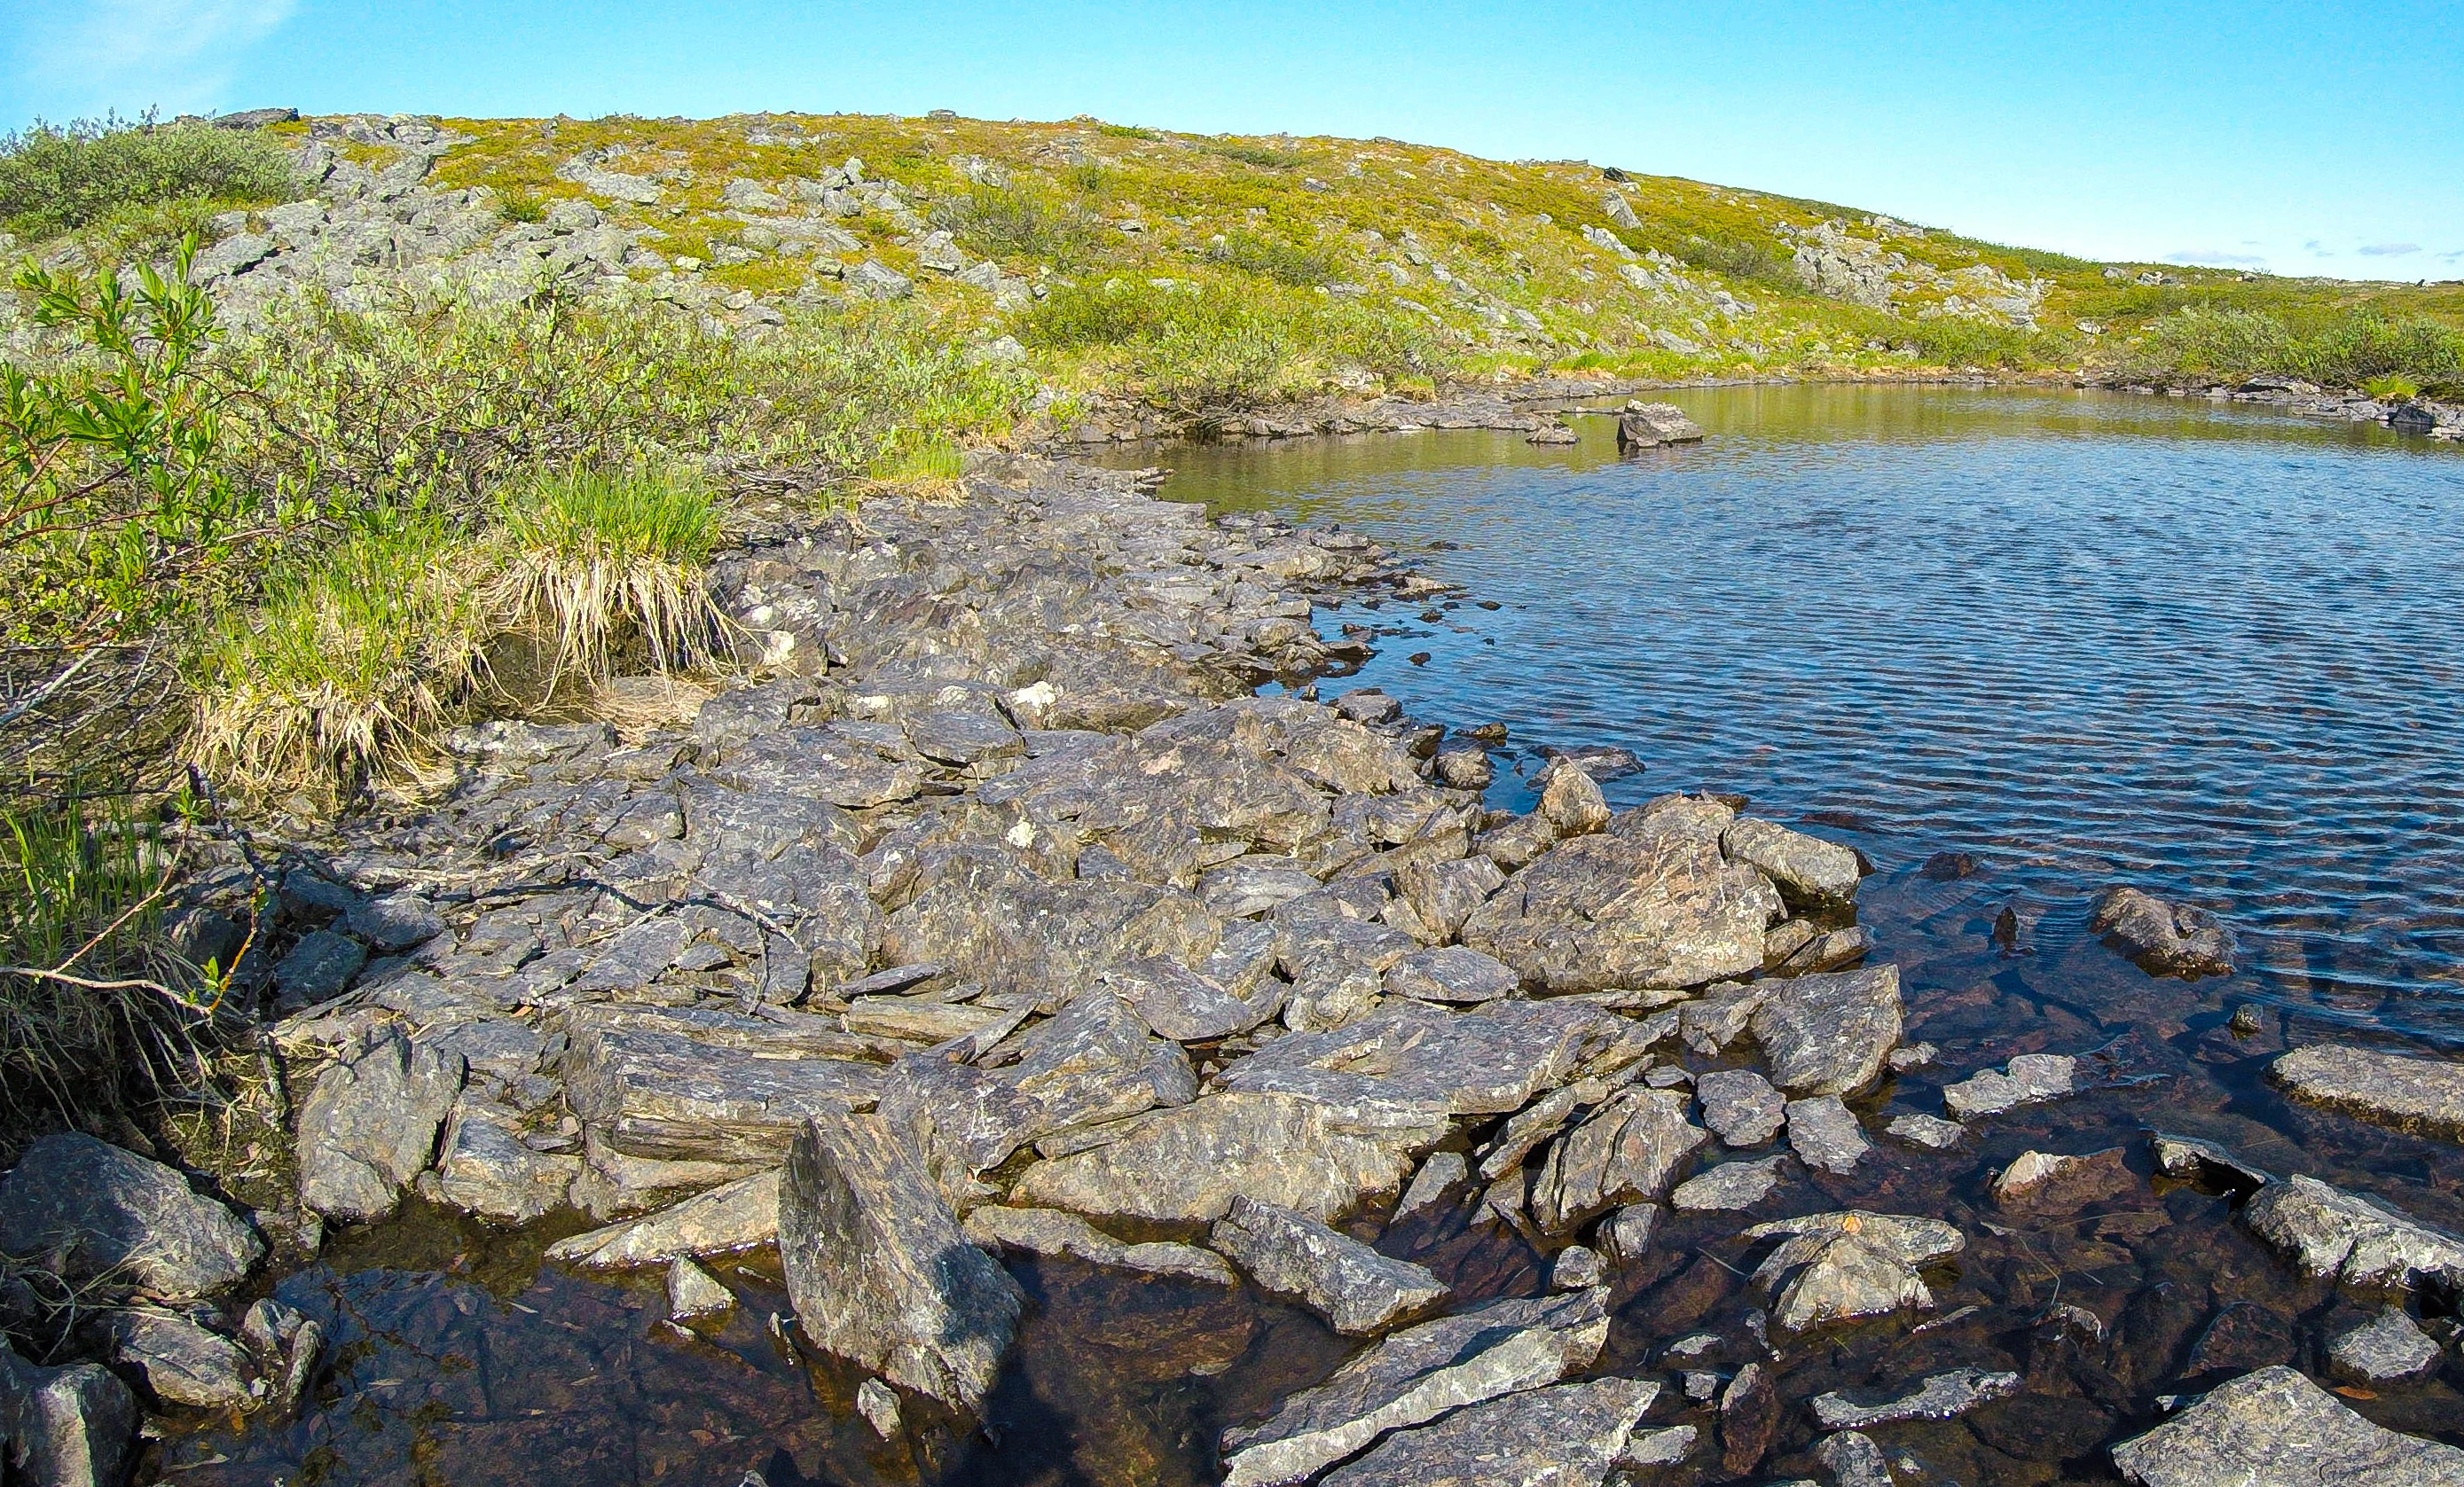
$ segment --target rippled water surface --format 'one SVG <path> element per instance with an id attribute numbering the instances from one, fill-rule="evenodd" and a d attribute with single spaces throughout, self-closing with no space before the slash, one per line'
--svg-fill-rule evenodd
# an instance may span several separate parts
<path id="1" fill-rule="evenodd" d="M 1576 418 L 1580 447 L 1535 448 L 1512 435 L 1470 432 L 1168 449 L 1169 495 L 1351 525 L 1414 553 L 1467 595 L 1425 621 L 1415 604 L 1325 617 L 1389 629 L 1365 675 L 1435 721 L 1506 721 L 1520 744 L 1620 743 L 1649 765 L 1613 798 L 1705 787 L 1751 795 L 1761 811 L 1848 828 L 1886 870 L 1949 849 L 1985 857 L 2004 887 L 2043 901 L 2059 934 L 2101 885 L 2123 880 L 2214 908 L 2236 924 L 2266 995 L 2391 1030 L 2464 1043 L 2464 456 L 2449 447 L 2262 412 L 2123 395 L 1781 386 L 1669 393 L 1712 433 L 1706 444 L 1619 460 L 1608 418 Z"/>

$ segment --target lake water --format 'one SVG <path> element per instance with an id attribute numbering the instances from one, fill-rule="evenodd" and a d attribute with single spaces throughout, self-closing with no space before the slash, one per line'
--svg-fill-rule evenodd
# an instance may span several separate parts
<path id="1" fill-rule="evenodd" d="M 1966 1366 L 2022 1372 L 2025 1391 L 1959 1418 L 1877 1427 L 1903 1486 L 2024 1487 L 2117 1480 L 2104 1450 L 2162 1420 L 2162 1400 L 2271 1362 L 2321 1369 L 2322 1341 L 2369 1318 L 2372 1304 L 2297 1275 L 2236 1222 L 2232 1197 L 2154 1175 L 2142 1133 L 2151 1126 L 2220 1141 L 2271 1170 L 2309 1172 L 2464 1232 L 2464 1149 L 2286 1103 L 2263 1079 L 2275 1055 L 2330 1033 L 2421 1045 L 2464 1042 L 2464 751 L 2453 718 L 2464 679 L 2464 455 L 2370 431 L 2129 397 L 1932 389 L 1778 388 L 1672 393 L 1714 436 L 1707 444 L 1620 461 L 1604 419 L 1569 449 L 1470 432 L 1117 452 L 1178 467 L 1165 494 L 1358 527 L 1463 587 L 1452 601 L 1323 611 L 1321 626 L 1369 625 L 1380 651 L 1361 674 L 1431 722 L 1508 725 L 1496 804 L 1521 805 L 1541 745 L 1623 744 L 1648 768 L 1607 788 L 1622 803 L 1681 787 L 1749 794 L 1757 811 L 1859 845 L 1875 862 L 1858 914 L 1903 973 L 1910 1039 L 1936 1043 L 1940 1060 L 1851 1102 L 1870 1132 L 1902 1112 L 1942 1113 L 1942 1086 L 2022 1052 L 2080 1055 L 2084 1092 L 1984 1122 L 1942 1153 L 1884 1139 L 1846 1178 L 1789 1170 L 1756 1218 L 1850 1208 L 1944 1216 L 1969 1238 L 1955 1264 L 1929 1273 L 1937 1311 L 1829 1331 L 1766 1359 L 1787 1409 L 1759 1480 L 1815 1476 L 1805 1399 L 1830 1389 L 1904 1389 L 1922 1375 Z M 741 1305 L 717 1324 L 671 1326 L 657 1274 L 600 1281 L 539 1263 L 549 1230 L 513 1236 L 418 1208 L 341 1241 L 275 1287 L 334 1339 L 331 1368 L 297 1419 L 177 1433 L 152 1468 L 194 1486 L 566 1482 L 767 1486 L 1195 1487 L 1215 1480 L 1214 1440 L 1357 1350 L 1291 1305 L 1053 1261 L 1015 1265 L 1032 1303 L 982 1432 L 883 1440 L 854 1410 L 855 1373 L 802 1355 L 771 1323 L 789 1305 L 770 1256 L 713 1262 Z M 1715 1418 L 1682 1399 L 1664 1345 L 1696 1330 L 1730 1338 L 1699 1365 L 1733 1373 L 1762 1305 L 1735 1215 L 1673 1214 L 1619 1287 L 1601 1373 L 1646 1373 L 1668 1384 L 1648 1423 L 1702 1428 L 1705 1448 L 1650 1487 L 1720 1482 Z M 2241 932 L 2248 970 L 2197 983 L 2149 977 L 2085 933 L 2088 899 L 2113 881 L 2209 906 Z M 1512 1231 L 1443 1203 L 1393 1225 L 1364 1214 L 1353 1232 L 1433 1269 L 1464 1299 L 1537 1291 L 1549 1261 Z M 2124 1152 L 2122 1182 L 2057 1212 L 2005 1208 L 1988 1184 L 2019 1152 Z M 2464 1363 L 2350 1402 L 2382 1424 L 2464 1445 Z M 1963 851 L 1974 871 L 1927 874 L 1928 859 Z M 2015 947 L 1990 933 L 2005 908 L 2024 926 Z"/>

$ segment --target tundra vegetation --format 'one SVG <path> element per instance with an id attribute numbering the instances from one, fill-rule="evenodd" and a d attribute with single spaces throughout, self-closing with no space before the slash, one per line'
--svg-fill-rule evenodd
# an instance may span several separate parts
<path id="1" fill-rule="evenodd" d="M 657 249 L 624 269 L 640 295 L 560 286 L 481 300 L 429 279 L 292 293 L 243 319 L 221 313 L 192 259 L 307 189 L 292 165 L 309 123 L 243 131 L 144 120 L 37 124 L 0 141 L 0 240 L 14 295 L 0 315 L 0 764 L 9 785 L 0 847 L 0 1081 L 13 1100 L 111 1084 L 138 1031 L 209 1026 L 231 967 L 183 965 L 154 929 L 188 823 L 214 813 L 351 808 L 411 777 L 446 728 L 483 715 L 581 704 L 615 670 L 708 671 L 743 664 L 700 595 L 704 564 L 745 522 L 883 490 L 947 491 L 968 446 L 1048 438 L 1092 403 L 1137 400 L 1201 428 L 1250 407 L 1330 395 L 1432 396 L 1441 384 L 1578 372 L 1649 379 L 2078 374 L 2148 383 L 2228 382 L 2268 372 L 2394 396 L 2464 391 L 2464 287 L 2350 284 L 2160 265 L 2108 265 L 1978 241 L 1844 208 L 1573 162 L 1497 162 L 1397 141 L 1205 137 L 1127 125 L 769 115 L 704 120 L 452 120 L 427 186 L 480 192 L 504 226 L 539 224 L 581 202 Z M 848 247 L 792 255 L 766 246 L 736 201 L 816 185 L 855 164 L 902 205 L 837 215 Z M 678 279 L 772 309 L 752 327 L 679 307 Z M 593 192 L 581 163 L 655 184 L 649 202 Z M 894 299 L 851 292 L 867 261 L 913 287 Z M 937 242 L 993 272 L 960 275 L 925 261 Z M 389 148 L 345 138 L 330 147 L 380 168 Z"/>

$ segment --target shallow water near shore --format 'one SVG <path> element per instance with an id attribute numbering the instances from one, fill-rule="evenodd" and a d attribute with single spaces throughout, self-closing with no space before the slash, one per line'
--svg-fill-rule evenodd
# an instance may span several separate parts
<path id="1" fill-rule="evenodd" d="M 1939 1044 L 1941 1060 L 1856 1101 L 1877 1148 L 1848 1178 L 1796 1170 L 1750 1220 L 1849 1207 L 1947 1217 L 1970 1239 L 1954 1263 L 1927 1274 L 1939 1305 L 1785 1345 L 1776 1372 L 1785 1418 L 1757 1481 L 1814 1475 L 1806 1398 L 1830 1389 L 1891 1389 L 1961 1365 L 2024 1373 L 2027 1392 L 1959 1418 L 1876 1427 L 1902 1482 L 1992 1487 L 2117 1480 L 2103 1449 L 2160 1421 L 2159 1400 L 2270 1362 L 2321 1372 L 2323 1341 L 2370 1315 L 2364 1303 L 2299 1277 L 2233 1220 L 2232 1198 L 2152 1176 L 2141 1132 L 2149 1126 L 2216 1139 L 2271 1171 L 2305 1171 L 2464 1230 L 2464 1150 L 2285 1103 L 2262 1079 L 2274 1055 L 2336 1031 L 2452 1049 L 2464 1039 L 2464 749 L 2452 725 L 2464 673 L 2464 457 L 2370 430 L 2116 395 L 1804 387 L 1675 392 L 1713 441 L 1620 461 L 1608 420 L 1576 418 L 1583 444 L 1547 449 L 1500 433 L 1436 433 L 1117 452 L 1177 469 L 1164 495 L 1357 528 L 1464 588 L 1454 600 L 1321 610 L 1319 627 L 1372 626 L 1379 652 L 1349 685 L 1381 685 L 1423 721 L 1507 724 L 1493 805 L 1524 808 L 1539 745 L 1624 745 L 1647 767 L 1605 785 L 1614 804 L 1702 787 L 1752 796 L 1756 812 L 1859 846 L 1874 861 L 1858 917 L 1904 973 L 1910 1039 Z M 1031 1308 L 980 1438 L 886 1442 L 854 1411 L 855 1374 L 803 1360 L 769 1325 L 789 1304 L 769 1256 L 711 1261 L 741 1304 L 720 1323 L 671 1327 L 656 1272 L 611 1283 L 539 1264 L 543 1235 L 508 1236 L 424 1208 L 340 1242 L 277 1292 L 328 1325 L 338 1362 L 297 1421 L 181 1435 L 161 1455 L 167 1480 L 202 1483 L 517 1482 L 803 1483 L 1194 1484 L 1215 1480 L 1215 1439 L 1356 1351 L 1298 1310 L 1246 1294 L 1133 1279 L 1070 1262 L 1016 1264 Z M 1691 1331 L 1746 1339 L 1755 1305 L 1738 1214 L 1677 1214 L 1618 1283 L 1617 1320 L 1598 1369 L 1666 1380 L 1648 1424 L 1716 1427 L 1682 1397 L 1661 1349 Z M 2246 972 L 2199 983 L 2150 978 L 2086 933 L 2088 898 L 2116 880 L 2216 909 L 2242 933 Z M 2087 1093 L 1982 1122 L 1951 1150 L 1925 1152 L 1879 1135 L 1890 1115 L 1942 1112 L 1941 1086 L 2025 1051 L 2080 1054 Z M 1388 1227 L 1365 1214 L 1354 1231 L 1434 1269 L 1466 1298 L 1537 1291 L 1547 1261 L 1511 1232 L 1444 1205 Z M 2123 1149 L 2139 1180 L 2059 1213 L 2000 1208 L 1986 1184 L 2018 1151 Z M 2464 1445 L 2464 1364 L 2351 1403 L 2384 1424 Z M 1723 1482 L 1714 1449 L 1646 1483 Z M 2095 1315 L 2101 1340 L 2048 1323 L 2062 1303 Z M 1730 1373 L 1753 1353 L 1727 1344 L 1698 1366 Z M 1991 933 L 2006 906 L 2021 928 L 2014 946 Z"/>

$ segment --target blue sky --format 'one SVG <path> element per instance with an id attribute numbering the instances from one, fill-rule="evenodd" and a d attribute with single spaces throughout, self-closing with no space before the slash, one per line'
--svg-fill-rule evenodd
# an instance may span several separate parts
<path id="1" fill-rule="evenodd" d="M 168 112 L 290 103 L 313 112 L 710 115 L 762 109 L 918 113 L 940 106 L 985 118 L 1095 116 L 1189 130 L 1394 136 L 1501 158 L 1578 158 L 1842 203 L 1991 238 L 2114 258 L 2248 264 L 2279 273 L 2405 279 L 2464 277 L 2464 175 L 2452 163 L 2464 124 L 2464 9 L 2450 4 L 1458 4 L 1010 5 L 697 0 L 592 7 L 536 0 L 8 0 L 0 16 L 0 127 L 154 104 Z"/>

